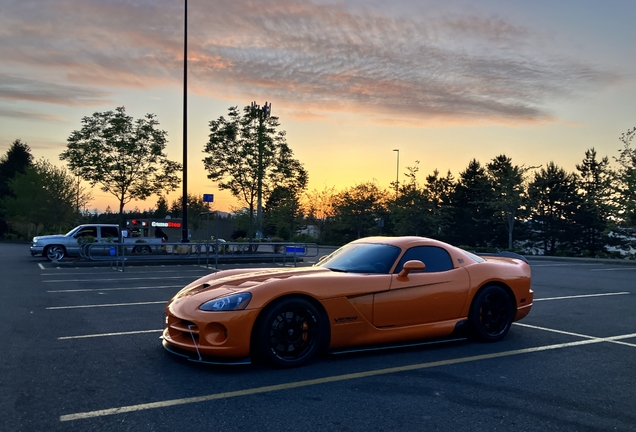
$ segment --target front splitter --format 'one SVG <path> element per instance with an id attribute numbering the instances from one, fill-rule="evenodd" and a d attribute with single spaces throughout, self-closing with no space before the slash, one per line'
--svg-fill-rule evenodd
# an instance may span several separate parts
<path id="1" fill-rule="evenodd" d="M 169 352 L 178 356 L 187 358 L 190 361 L 198 363 L 217 365 L 244 365 L 251 364 L 251 358 L 237 359 L 222 359 L 203 356 L 199 356 L 195 353 L 182 349 L 171 344 L 161 337 L 163 347 Z"/>

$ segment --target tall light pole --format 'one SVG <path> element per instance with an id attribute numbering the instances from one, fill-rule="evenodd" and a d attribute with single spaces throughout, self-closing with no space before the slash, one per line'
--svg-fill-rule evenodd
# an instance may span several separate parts
<path id="1" fill-rule="evenodd" d="M 185 5 L 184 22 L 184 76 L 183 80 L 184 84 L 183 93 L 183 170 L 182 177 L 183 185 L 182 208 L 182 242 L 189 242 L 188 229 L 187 198 L 187 8 L 187 0 L 184 0 Z"/>
<path id="2" fill-rule="evenodd" d="M 397 152 L 397 157 L 396 176 L 396 201 L 398 197 L 399 185 L 399 149 L 395 149 L 392 151 Z"/>

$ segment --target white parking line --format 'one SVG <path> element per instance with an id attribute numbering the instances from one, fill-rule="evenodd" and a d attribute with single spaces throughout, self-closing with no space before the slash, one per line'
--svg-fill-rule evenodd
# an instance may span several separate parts
<path id="1" fill-rule="evenodd" d="M 544 264 L 533 264 L 531 261 L 531 267 L 561 267 L 565 266 L 569 267 L 582 266 L 598 266 L 603 264 L 589 263 L 566 263 Z"/>
<path id="2" fill-rule="evenodd" d="M 530 328 L 561 334 L 589 339 L 600 339 L 593 336 L 586 335 L 570 332 L 553 329 L 521 323 L 516 322 L 515 325 L 522 327 Z M 620 341 L 607 341 L 609 342 L 629 346 L 636 347 L 636 344 L 629 343 Z"/>
<path id="3" fill-rule="evenodd" d="M 116 288 L 92 289 L 84 289 L 62 290 L 53 290 L 45 291 L 48 293 L 62 293 L 85 292 L 91 292 L 114 291 L 139 290 L 155 289 L 159 289 L 176 288 L 183 287 L 183 285 L 167 285 L 162 286 L 156 286 L 138 287 Z"/>
<path id="4" fill-rule="evenodd" d="M 146 302 L 126 303 L 110 304 L 103 304 L 85 305 L 71 306 L 49 307 L 45 308 L 48 310 L 75 309 L 86 308 L 109 307 L 126 306 L 142 305 L 159 304 L 163 304 L 167 303 L 167 300 L 162 300 L 164 301 Z"/>
<path id="5" fill-rule="evenodd" d="M 139 334 L 152 333 L 162 332 L 164 330 L 154 330 L 132 331 L 125 332 L 109 333 L 95 334 L 85 335 L 71 336 L 59 337 L 58 340 L 81 339 L 87 338 L 104 337 L 114 336 L 129 335 Z"/>
<path id="6" fill-rule="evenodd" d="M 109 268 L 107 271 L 99 272 L 65 272 L 43 273 L 40 275 L 44 277 L 47 276 L 53 277 L 64 276 L 92 275 L 97 276 L 101 274 L 108 275 L 113 275 L 113 270 Z M 128 270 L 125 272 L 129 275 L 142 274 L 152 273 L 150 274 L 169 273 L 183 273 L 186 271 L 193 272 L 199 272 L 203 269 L 195 268 L 186 270 L 182 269 L 173 270 L 157 271 L 134 271 Z"/>
<path id="7" fill-rule="evenodd" d="M 39 266 L 41 270 L 45 270 L 45 267 L 40 263 L 38 263 L 38 267 Z"/>
<path id="8" fill-rule="evenodd" d="M 219 393 L 202 396 L 168 400 L 143 404 L 132 405 L 100 410 L 70 414 L 60 416 L 60 421 L 64 422 L 82 419 L 100 417 L 111 415 L 179 405 L 225 399 L 292 389 L 369 377 L 391 374 L 402 372 L 471 362 L 551 350 L 598 343 L 602 342 L 636 337 L 636 333 L 623 335 L 607 338 L 600 338 L 508 351 L 496 353 L 474 356 L 390 368 L 371 370 L 364 372 L 330 376 L 322 378 L 300 381 L 228 392 Z"/>
<path id="9" fill-rule="evenodd" d="M 617 271 L 628 270 L 626 271 L 632 270 L 636 270 L 636 267 L 621 267 L 617 268 L 599 269 L 591 269 L 591 271 Z"/>
<path id="10" fill-rule="evenodd" d="M 541 301 L 556 300 L 569 299 L 580 298 L 599 297 L 606 296 L 625 295 L 629 295 L 631 292 L 616 292 L 614 293 L 604 293 L 594 294 L 580 295 L 566 296 L 546 298 L 536 298 L 532 301 Z"/>
<path id="11" fill-rule="evenodd" d="M 98 281 L 102 282 L 109 281 L 131 281 L 138 280 L 177 279 L 192 279 L 192 274 L 187 276 L 173 276 L 151 277 L 125 278 L 115 278 L 105 279 L 101 278 L 81 279 L 74 279 L 52 280 L 45 280 L 41 282 L 45 283 L 55 283 L 78 282 L 94 282 Z"/>

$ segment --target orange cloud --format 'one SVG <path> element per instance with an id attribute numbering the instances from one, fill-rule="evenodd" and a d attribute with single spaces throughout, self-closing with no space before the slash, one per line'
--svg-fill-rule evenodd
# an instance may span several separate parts
<path id="1" fill-rule="evenodd" d="M 337 4 L 322 4 L 301 0 L 221 0 L 213 2 L 190 2 L 189 27 L 189 69 L 193 91 L 221 98 L 238 97 L 245 100 L 265 98 L 302 113 L 303 118 L 320 118 L 326 109 L 373 113 L 383 123 L 427 124 L 431 122 L 507 124 L 554 121 L 553 104 L 570 99 L 593 88 L 609 86 L 619 78 L 617 74 L 564 58 L 556 59 L 542 49 L 545 37 L 527 27 L 499 18 L 466 15 L 397 18 L 380 12 L 363 12 Z M 80 105 L 94 99 L 96 103 L 109 98 L 104 88 L 126 87 L 135 88 L 159 87 L 182 82 L 183 4 L 178 2 L 82 0 L 74 1 L 23 0 L 15 3 L 0 20 L 0 55 L 5 65 L 26 70 L 28 79 L 42 89 L 48 84 L 73 90 L 66 98 L 42 92 L 0 90 L 0 98 Z"/>

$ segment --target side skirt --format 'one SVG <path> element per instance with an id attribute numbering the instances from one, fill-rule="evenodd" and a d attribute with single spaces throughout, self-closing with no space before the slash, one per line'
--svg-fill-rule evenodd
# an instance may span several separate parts
<path id="1" fill-rule="evenodd" d="M 449 343 L 464 341 L 468 339 L 467 332 L 468 325 L 466 321 L 461 321 L 456 324 L 454 332 L 449 337 L 424 340 L 420 341 L 413 341 L 396 344 L 387 344 L 368 346 L 364 346 L 352 349 L 338 349 L 327 352 L 330 354 L 337 355 L 373 351 L 397 349 Z"/>

